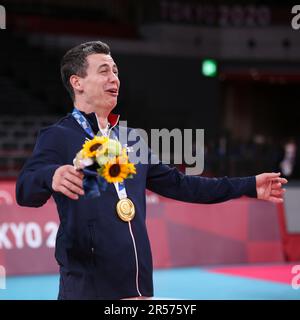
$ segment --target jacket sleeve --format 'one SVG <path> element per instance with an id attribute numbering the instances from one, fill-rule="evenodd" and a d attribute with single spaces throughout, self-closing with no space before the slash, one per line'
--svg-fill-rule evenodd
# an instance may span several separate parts
<path id="1" fill-rule="evenodd" d="M 46 203 L 52 194 L 53 193 L 52 186 L 52 178 L 56 169 L 63 164 L 62 151 L 61 153 L 60 143 L 62 140 L 62 136 L 59 132 L 58 128 L 50 127 L 41 130 L 38 136 L 36 144 L 31 157 L 27 160 L 18 177 L 16 185 L 16 199 L 18 204 L 22 206 L 35 207 L 39 207 Z"/>
<path id="2" fill-rule="evenodd" d="M 182 173 L 175 168 L 172 168 L 159 162 L 158 164 L 150 164 L 149 166 L 146 185 L 148 189 L 161 195 L 170 198 L 186 202 L 210 204 L 222 202 L 243 196 L 257 197 L 256 188 L 256 180 L 255 176 L 238 178 L 230 178 L 226 177 L 218 178 L 209 178 L 197 176 L 189 176 Z"/>

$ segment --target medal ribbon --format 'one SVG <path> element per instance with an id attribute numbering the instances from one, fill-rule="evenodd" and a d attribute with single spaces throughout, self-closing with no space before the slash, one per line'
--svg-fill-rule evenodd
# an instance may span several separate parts
<path id="1" fill-rule="evenodd" d="M 75 106 L 72 112 L 72 115 L 78 123 L 84 130 L 89 136 L 94 137 L 95 135 L 89 123 L 82 113 L 81 113 Z M 127 196 L 125 185 L 123 181 L 122 183 L 115 182 L 114 185 L 118 196 L 120 200 L 128 197 Z M 113 131 L 109 131 L 108 136 L 109 137 L 111 132 L 114 139 L 119 140 Z"/>

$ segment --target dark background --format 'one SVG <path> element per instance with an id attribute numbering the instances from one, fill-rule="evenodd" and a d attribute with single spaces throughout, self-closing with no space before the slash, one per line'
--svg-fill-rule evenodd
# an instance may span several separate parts
<path id="1" fill-rule="evenodd" d="M 6 30 L 0 30 L 1 47 L 0 57 L 0 178 L 15 178 L 32 150 L 38 129 L 53 122 L 72 110 L 72 103 L 60 80 L 59 63 L 66 50 L 79 43 L 91 40 L 101 40 L 109 44 L 120 72 L 121 90 L 116 112 L 121 113 L 121 120 L 128 120 L 128 126 L 142 128 L 148 131 L 152 128 L 180 128 L 205 129 L 205 170 L 203 174 L 209 176 L 229 175 L 233 176 L 250 175 L 263 171 L 282 170 L 281 163 L 286 155 L 293 170 L 285 175 L 291 179 L 298 179 L 300 175 L 297 149 L 300 133 L 298 104 L 300 96 L 299 84 L 300 80 L 300 30 L 293 30 L 291 26 L 293 3 L 269 1 L 136 1 L 71 1 L 65 0 L 25 1 L 12 0 L 0 2 L 6 9 Z M 201 72 L 202 61 L 206 58 L 215 58 L 219 67 L 216 77 L 205 77 Z M 295 148 L 291 156 L 287 155 L 284 148 L 289 141 Z"/>

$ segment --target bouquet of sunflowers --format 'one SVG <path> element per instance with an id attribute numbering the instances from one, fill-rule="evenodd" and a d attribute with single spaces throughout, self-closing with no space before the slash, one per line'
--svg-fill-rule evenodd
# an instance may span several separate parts
<path id="1" fill-rule="evenodd" d="M 117 182 L 122 183 L 125 179 L 132 178 L 135 173 L 136 175 L 136 169 L 134 164 L 129 162 L 126 148 L 121 145 L 119 141 L 103 136 L 95 136 L 92 140 L 88 140 L 83 144 L 83 148 L 78 152 L 73 162 L 75 168 L 82 171 L 84 173 L 83 186 L 87 197 L 95 197 L 100 195 L 100 191 L 104 191 L 107 187 L 107 183 L 113 183 Z"/>

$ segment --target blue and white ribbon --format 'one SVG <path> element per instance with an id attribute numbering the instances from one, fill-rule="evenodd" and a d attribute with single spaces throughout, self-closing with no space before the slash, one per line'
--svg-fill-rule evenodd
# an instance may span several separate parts
<path id="1" fill-rule="evenodd" d="M 85 195 L 89 198 L 94 198 L 101 195 L 100 191 L 104 191 L 106 189 L 107 183 L 103 177 L 99 177 L 98 173 L 87 169 L 83 169 L 84 177 L 83 184 Z M 78 109 L 74 107 L 72 115 L 78 123 L 84 130 L 89 136 L 94 137 L 95 135 L 89 123 L 82 113 Z M 126 188 L 124 182 L 120 183 L 116 182 L 114 185 L 119 198 L 120 199 L 127 198 Z M 119 140 L 112 130 L 111 132 L 114 139 Z M 110 131 L 108 135 L 110 135 Z"/>

